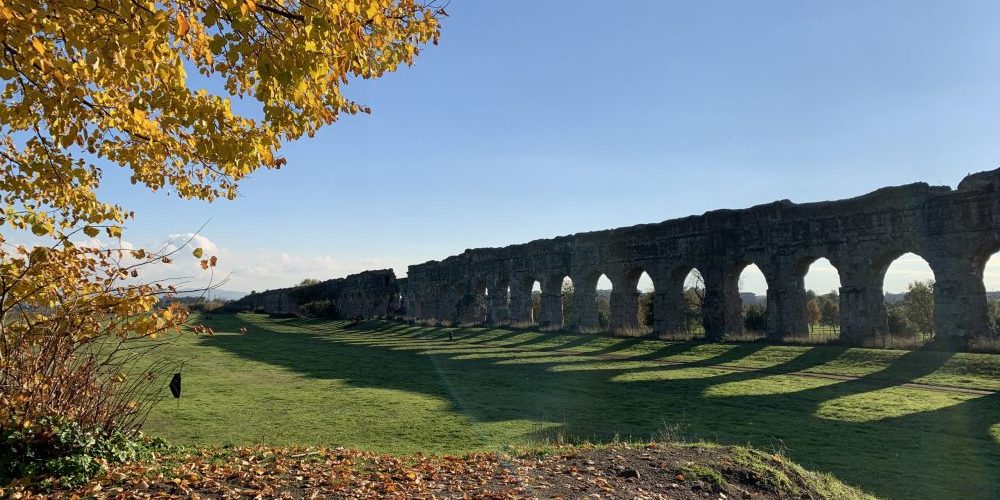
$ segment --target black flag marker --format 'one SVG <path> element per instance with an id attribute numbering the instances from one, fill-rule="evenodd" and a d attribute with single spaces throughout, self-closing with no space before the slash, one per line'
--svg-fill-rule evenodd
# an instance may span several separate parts
<path id="1" fill-rule="evenodd" d="M 181 373 L 175 373 L 169 385 L 169 388 L 174 398 L 180 399 L 181 394 Z"/>

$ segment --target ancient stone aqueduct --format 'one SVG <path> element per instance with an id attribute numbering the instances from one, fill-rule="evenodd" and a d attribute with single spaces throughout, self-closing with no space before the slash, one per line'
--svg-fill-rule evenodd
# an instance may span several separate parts
<path id="1" fill-rule="evenodd" d="M 741 210 L 719 210 L 675 220 L 552 238 L 500 248 L 469 249 L 459 255 L 408 267 L 408 278 L 397 279 L 391 270 L 369 271 L 311 286 L 255 293 L 231 305 L 235 309 L 294 314 L 305 300 L 327 300 L 341 317 L 400 317 L 421 321 L 489 325 L 531 325 L 587 332 L 598 328 L 595 284 L 602 273 L 612 281 L 610 329 L 612 333 L 634 332 L 638 326 L 637 281 L 644 270 L 652 278 L 655 287 L 653 336 L 685 331 L 683 284 L 688 272 L 697 267 L 706 281 L 703 308 L 706 337 L 716 339 L 743 332 L 742 307 L 738 286 L 740 271 L 753 262 L 767 279 L 768 336 L 776 339 L 807 334 L 805 275 L 812 261 L 825 257 L 837 268 L 840 278 L 841 339 L 856 344 L 888 330 L 882 283 L 890 262 L 908 251 L 925 258 L 935 274 L 935 335 L 970 339 L 993 334 L 989 324 L 983 274 L 985 263 L 1000 247 L 1000 169 L 966 176 L 956 189 L 919 183 L 882 189 L 852 199 L 802 204 L 785 200 Z M 561 285 L 567 275 L 575 284 L 570 325 L 563 325 Z M 540 317 L 532 318 L 531 289 L 536 279 L 542 287 Z"/>

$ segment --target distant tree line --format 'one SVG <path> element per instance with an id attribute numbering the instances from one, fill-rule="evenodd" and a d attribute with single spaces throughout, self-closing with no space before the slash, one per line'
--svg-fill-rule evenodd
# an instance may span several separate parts
<path id="1" fill-rule="evenodd" d="M 190 312 L 212 312 L 222 307 L 232 301 L 220 299 L 210 299 L 200 296 L 181 297 L 171 296 L 160 299 L 158 307 L 163 308 L 167 307 L 171 304 L 177 304 L 185 306 Z"/>

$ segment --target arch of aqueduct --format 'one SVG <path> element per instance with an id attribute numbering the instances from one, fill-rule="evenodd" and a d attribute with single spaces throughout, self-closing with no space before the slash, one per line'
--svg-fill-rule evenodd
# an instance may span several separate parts
<path id="1" fill-rule="evenodd" d="M 890 262 L 909 251 L 927 260 L 936 277 L 934 315 L 937 335 L 970 338 L 992 334 L 987 315 L 983 271 L 988 258 L 1000 248 L 1000 169 L 966 176 L 955 190 L 923 183 L 884 188 L 856 198 L 799 205 L 786 200 L 739 210 L 719 210 L 680 219 L 533 241 L 501 248 L 475 248 L 445 259 L 409 266 L 407 279 L 396 280 L 391 271 L 374 271 L 385 274 L 384 285 L 345 291 L 352 277 L 325 282 L 324 287 L 338 281 L 341 294 L 364 306 L 367 315 L 384 307 L 386 316 L 399 313 L 416 320 L 495 324 L 534 324 L 589 332 L 598 329 L 595 289 L 600 274 L 612 281 L 610 329 L 614 334 L 638 329 L 638 278 L 645 271 L 655 283 L 653 335 L 685 330 L 683 286 L 689 270 L 698 269 L 705 279 L 704 318 L 706 336 L 712 340 L 742 332 L 743 324 L 737 278 L 746 266 L 756 263 L 767 279 L 768 336 L 775 338 L 805 335 L 808 331 L 804 277 L 812 261 L 826 257 L 840 273 L 841 339 L 855 344 L 888 329 L 882 284 Z M 570 324 L 563 325 L 561 285 L 567 275 L 575 285 Z M 536 279 L 542 286 L 540 318 L 532 318 L 531 289 Z M 257 294 L 257 304 L 268 294 L 283 293 L 279 290 Z M 240 301 L 245 308 L 254 301 L 252 296 Z M 343 309 L 347 316 L 357 307 Z"/>

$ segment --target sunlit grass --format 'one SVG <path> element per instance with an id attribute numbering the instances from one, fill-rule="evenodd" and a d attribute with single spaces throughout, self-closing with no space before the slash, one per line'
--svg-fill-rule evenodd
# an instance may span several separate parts
<path id="1" fill-rule="evenodd" d="M 892 387 L 848 395 L 823 402 L 818 407 L 816 415 L 822 418 L 852 422 L 871 422 L 902 417 L 916 413 L 939 410 L 981 397 L 976 395 L 915 389 L 904 387 Z"/>
<path id="2" fill-rule="evenodd" d="M 672 369 L 668 368 L 647 371 L 633 372 L 626 373 L 612 377 L 610 382 L 618 382 L 622 383 L 633 382 L 667 381 L 674 380 L 700 379 L 711 377 L 720 377 L 732 373 L 726 370 L 711 368 L 684 368 Z"/>
<path id="3" fill-rule="evenodd" d="M 774 375 L 760 378 L 735 382 L 729 382 L 711 386 L 705 391 L 705 395 L 711 397 L 779 395 L 814 389 L 840 383 L 838 380 L 788 375 Z"/>

